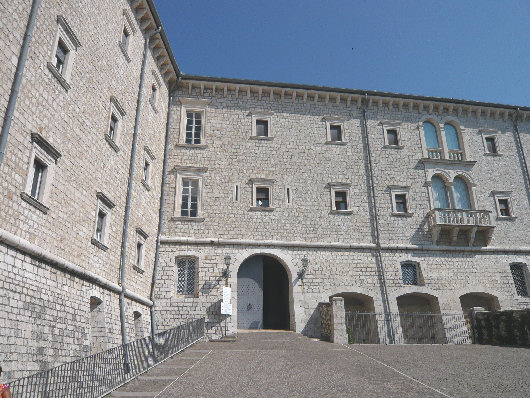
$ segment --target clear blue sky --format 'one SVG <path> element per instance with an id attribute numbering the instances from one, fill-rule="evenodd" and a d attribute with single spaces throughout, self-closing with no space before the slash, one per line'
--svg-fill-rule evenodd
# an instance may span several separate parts
<path id="1" fill-rule="evenodd" d="M 210 76 L 241 78 L 383 91 L 530 106 L 530 0 L 418 1 L 290 0 L 233 1 L 229 0 L 154 0 L 178 63 L 183 73 Z"/>

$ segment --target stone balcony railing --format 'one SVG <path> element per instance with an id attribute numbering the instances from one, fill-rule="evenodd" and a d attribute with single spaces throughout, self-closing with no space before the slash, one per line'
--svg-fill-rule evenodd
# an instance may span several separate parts
<path id="1" fill-rule="evenodd" d="M 476 231 L 486 231 L 487 235 L 486 242 L 489 243 L 494 227 L 491 222 L 490 211 L 484 210 L 439 209 L 438 208 L 430 211 L 427 216 L 429 227 L 432 237 L 433 243 L 437 244 L 442 229 L 446 229 L 450 231 L 451 238 L 451 242 L 455 244 L 459 232 L 463 230 L 468 232 L 469 246 L 473 246 L 475 239 Z"/>
<path id="2" fill-rule="evenodd" d="M 448 150 L 449 160 L 455 160 L 460 161 L 464 160 L 463 151 L 461 150 Z"/>
<path id="3" fill-rule="evenodd" d="M 440 148 L 427 148 L 427 157 L 430 159 L 442 159 L 442 149 Z"/>

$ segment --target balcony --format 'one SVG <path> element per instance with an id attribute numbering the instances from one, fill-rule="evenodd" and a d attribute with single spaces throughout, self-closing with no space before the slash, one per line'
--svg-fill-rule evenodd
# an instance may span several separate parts
<path id="1" fill-rule="evenodd" d="M 456 243 L 459 232 L 464 231 L 468 232 L 468 245 L 473 246 L 477 232 L 481 231 L 485 231 L 486 235 L 486 244 L 489 244 L 494 228 L 491 222 L 490 215 L 491 212 L 486 210 L 471 210 L 449 209 L 437 209 L 432 210 L 427 214 L 430 232 L 432 236 L 433 244 L 438 244 L 442 230 L 449 230 L 452 245 Z"/>

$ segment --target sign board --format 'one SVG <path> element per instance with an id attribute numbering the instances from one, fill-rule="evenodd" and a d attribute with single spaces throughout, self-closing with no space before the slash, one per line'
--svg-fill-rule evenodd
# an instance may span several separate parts
<path id="1" fill-rule="evenodd" d="M 227 286 L 223 286 L 223 296 L 221 304 L 221 314 L 224 315 L 232 315 L 231 291 L 231 288 Z"/>

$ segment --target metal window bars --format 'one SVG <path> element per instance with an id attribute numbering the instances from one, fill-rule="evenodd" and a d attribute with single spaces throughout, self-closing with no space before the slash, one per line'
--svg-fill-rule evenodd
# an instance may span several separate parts
<path id="1" fill-rule="evenodd" d="M 154 339 L 148 336 L 114 348 L 64 364 L 42 372 L 15 380 L 9 383 L 14 398 L 61 398 L 65 397 L 88 398 L 102 397 L 117 388 L 194 343 L 204 336 L 205 318 L 200 318 L 156 334 Z M 127 352 L 130 363 L 128 367 L 124 364 L 125 352 Z"/>

